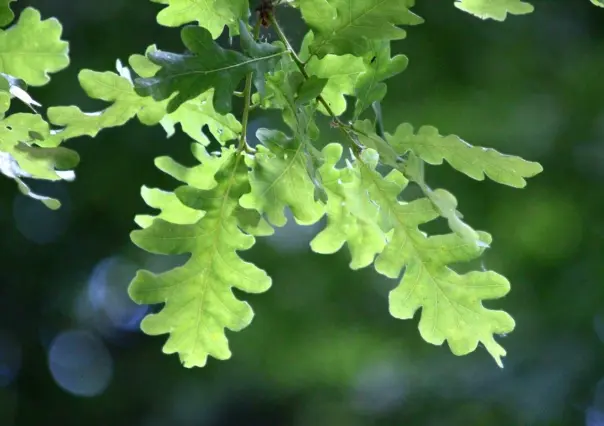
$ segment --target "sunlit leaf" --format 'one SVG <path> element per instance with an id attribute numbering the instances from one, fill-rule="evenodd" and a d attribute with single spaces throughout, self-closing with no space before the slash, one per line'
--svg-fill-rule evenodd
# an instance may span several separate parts
<path id="1" fill-rule="evenodd" d="M 519 0 L 456 0 L 454 5 L 458 8 L 482 19 L 493 19 L 499 21 L 504 21 L 508 13 L 514 15 L 521 15 L 530 13 L 535 9 L 530 3 Z"/>
<path id="2" fill-rule="evenodd" d="M 407 33 L 396 25 L 414 25 L 422 23 L 422 19 L 409 10 L 414 4 L 414 0 L 300 0 L 299 4 L 305 21 L 315 34 L 315 38 L 310 47 L 310 52 L 322 57 L 329 53 L 337 55 L 351 54 L 362 55 L 370 49 L 372 40 L 395 40 L 404 38 Z"/>
<path id="3" fill-rule="evenodd" d="M 225 328 L 235 331 L 245 328 L 252 321 L 253 311 L 248 304 L 237 299 L 232 292 L 233 287 L 251 293 L 265 292 L 272 282 L 265 272 L 239 258 L 237 251 L 248 250 L 254 243 L 254 237 L 243 232 L 238 225 L 237 209 L 239 197 L 249 191 L 248 170 L 241 155 L 232 150 L 223 150 L 220 160 L 220 167 L 214 176 L 212 167 L 207 171 L 201 168 L 196 171 L 201 174 L 210 173 L 207 179 L 215 179 L 216 184 L 211 190 L 202 190 L 187 185 L 176 190 L 177 197 L 183 204 L 192 209 L 205 212 L 204 216 L 194 224 L 175 224 L 159 218 L 153 220 L 150 226 L 132 233 L 132 239 L 138 246 L 152 253 L 165 254 L 177 254 L 190 253 L 191 257 L 184 265 L 160 274 L 154 274 L 148 271 L 139 271 L 129 289 L 130 297 L 139 304 L 165 303 L 163 309 L 158 313 L 146 316 L 141 325 L 144 332 L 151 335 L 170 334 L 163 349 L 166 354 L 178 353 L 184 367 L 205 366 L 208 356 L 223 360 L 229 358 L 231 354 L 225 332 Z"/>
<path id="4" fill-rule="evenodd" d="M 22 79 L 30 86 L 40 86 L 46 84 L 50 79 L 49 74 L 57 72 L 67 67 L 69 63 L 68 50 L 68 43 L 61 40 L 62 27 L 58 20 L 54 18 L 42 20 L 39 12 L 32 8 L 26 8 L 20 15 L 18 21 L 12 26 L 5 30 L 0 30 L 0 72 Z"/>

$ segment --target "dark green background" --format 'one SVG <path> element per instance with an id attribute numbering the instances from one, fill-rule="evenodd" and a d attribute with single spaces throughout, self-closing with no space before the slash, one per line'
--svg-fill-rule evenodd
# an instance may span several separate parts
<path id="1" fill-rule="evenodd" d="M 228 333 L 234 356 L 226 363 L 211 359 L 204 369 L 185 370 L 175 357 L 160 353 L 165 337 L 147 337 L 136 331 L 136 310 L 127 300 L 126 287 L 138 266 L 161 270 L 171 263 L 139 251 L 129 240 L 134 215 L 146 210 L 139 194 L 141 185 L 171 189 L 176 184 L 153 167 L 153 157 L 168 154 L 189 165 L 188 140 L 182 134 L 166 140 L 161 127 L 149 128 L 133 121 L 124 127 L 103 131 L 99 137 L 68 141 L 82 157 L 75 183 L 35 186 L 63 200 L 63 209 L 55 213 L 18 194 L 13 182 L 0 178 L 0 386 L 0 425 L 223 426 L 508 425 L 604 425 L 604 310 L 604 12 L 587 1 L 535 1 L 536 13 L 503 22 L 482 21 L 455 9 L 452 0 L 423 1 L 414 9 L 427 23 L 409 29 L 408 39 L 394 43 L 394 50 L 409 55 L 410 68 L 389 82 L 389 94 L 383 106 L 389 132 L 401 121 L 434 125 L 474 143 L 541 162 L 546 170 L 522 190 L 469 180 L 446 165 L 426 171 L 430 184 L 453 191 L 469 224 L 491 232 L 495 239 L 482 264 L 507 276 L 513 285 L 508 297 L 487 304 L 510 312 L 518 322 L 515 332 L 500 340 L 509 352 L 501 371 L 483 348 L 462 358 L 420 340 L 416 321 L 399 321 L 388 316 L 387 293 L 395 284 L 368 269 L 351 273 L 346 252 L 328 257 L 311 253 L 307 244 L 316 230 L 289 225 L 273 238 L 262 240 L 244 256 L 268 271 L 275 284 L 265 295 L 241 295 L 252 304 L 257 315 L 251 326 L 241 333 Z M 89 111 L 103 108 L 103 103 L 87 99 L 76 81 L 78 69 L 113 70 L 117 57 L 124 61 L 153 42 L 165 50 L 183 51 L 176 29 L 158 27 L 154 16 L 161 6 L 142 0 L 69 1 L 61 0 L 18 1 L 18 7 L 35 6 L 46 17 L 55 16 L 64 24 L 64 38 L 70 42 L 72 66 L 53 77 L 50 85 L 30 91 L 44 106 L 76 104 Z M 285 31 L 297 45 L 305 32 L 296 11 L 278 9 Z M 272 123 L 253 115 L 252 129 Z M 89 387 L 93 396 L 82 396 L 76 390 Z"/>

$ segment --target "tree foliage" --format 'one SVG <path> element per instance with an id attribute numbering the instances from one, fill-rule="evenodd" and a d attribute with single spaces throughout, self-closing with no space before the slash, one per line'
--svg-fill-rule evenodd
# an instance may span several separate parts
<path id="1" fill-rule="evenodd" d="M 459 265 L 478 259 L 491 245 L 492 236 L 463 222 L 455 196 L 444 189 L 432 189 L 427 182 L 424 166 L 447 163 L 468 177 L 520 188 L 543 169 L 539 164 L 468 143 L 455 135 L 442 136 L 436 128 L 425 124 L 417 130 L 403 120 L 390 134 L 383 126 L 380 103 L 387 94 L 387 81 L 405 70 L 409 59 L 403 55 L 391 55 L 391 42 L 404 38 L 409 27 L 424 21 L 412 11 L 414 0 L 300 0 L 251 6 L 247 0 L 151 0 L 162 5 L 157 16 L 158 23 L 169 27 L 186 26 L 180 31 L 185 53 L 166 52 L 150 45 L 145 54 L 131 55 L 128 68 L 117 61 L 116 71 L 80 70 L 79 83 L 88 96 L 108 103 L 106 109 L 88 113 L 73 105 L 48 108 L 48 123 L 34 108 L 41 106 L 28 94 L 28 86 L 41 86 L 69 63 L 67 43 L 61 40 L 61 25 L 54 18 L 43 20 L 35 9 L 26 8 L 13 25 L 0 33 L 0 172 L 17 182 L 20 191 L 56 209 L 60 202 L 32 192 L 24 179 L 69 180 L 78 161 L 77 153 L 59 145 L 80 135 L 93 137 L 106 128 L 120 126 L 135 118 L 145 125 L 162 125 L 168 138 L 179 128 L 193 139 L 192 152 L 199 164 L 188 169 L 166 156 L 156 158 L 156 166 L 182 184 L 174 191 L 142 187 L 143 200 L 158 213 L 136 215 L 132 241 L 146 251 L 165 255 L 190 254 L 185 264 L 156 275 L 142 269 L 133 280 L 128 293 L 140 304 L 164 304 L 159 311 L 144 318 L 141 329 L 150 335 L 169 334 L 163 351 L 178 354 L 185 367 L 205 366 L 208 356 L 225 360 L 231 355 L 225 330 L 239 331 L 251 323 L 253 308 L 232 293 L 233 287 L 252 294 L 269 290 L 272 281 L 262 269 L 241 259 L 238 252 L 250 249 L 259 237 L 270 235 L 285 224 L 288 209 L 300 226 L 326 221 L 309 246 L 317 253 L 332 254 L 346 248 L 352 270 L 373 266 L 378 273 L 400 282 L 389 296 L 389 309 L 394 318 L 411 319 L 419 313 L 419 333 L 425 341 L 439 346 L 446 341 L 454 355 L 470 354 L 481 342 L 500 367 L 505 352 L 495 337 L 512 331 L 516 323 L 508 313 L 483 307 L 483 300 L 502 298 L 511 288 L 507 279 L 492 270 L 458 271 Z M 519 0 L 455 0 L 455 7 L 483 19 L 503 20 L 509 15 L 524 15 L 534 10 L 532 4 Z M 308 30 L 299 49 L 293 47 L 274 16 L 277 7 L 296 7 Z M 257 144 L 250 143 L 249 114 L 270 109 L 279 111 L 287 131 L 264 127 L 256 132 Z M 340 137 L 319 149 L 322 116 L 327 116 Z M 440 218 L 448 223 L 450 232 L 430 236 L 420 228 Z M 0 26 L 12 24 L 11 0 L 0 0 Z M 29 106 L 34 112 L 7 114 L 14 97 Z M 259 36 L 264 25 L 278 36 L 272 43 Z M 412 200 L 405 188 L 416 185 L 423 195 Z M 224 48 L 218 40 L 222 33 L 237 41 Z M 243 98 L 241 113 L 234 114 L 233 98 Z"/>

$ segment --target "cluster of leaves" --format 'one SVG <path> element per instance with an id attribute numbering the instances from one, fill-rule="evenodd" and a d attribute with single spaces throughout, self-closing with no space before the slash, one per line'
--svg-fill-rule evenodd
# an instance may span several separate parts
<path id="1" fill-rule="evenodd" d="M 472 179 L 483 180 L 486 176 L 498 183 L 519 188 L 543 169 L 539 164 L 470 144 L 455 135 L 442 136 L 435 127 L 423 126 L 417 130 L 403 122 L 391 134 L 383 129 L 380 104 L 387 92 L 386 81 L 406 69 L 408 59 L 403 55 L 391 56 L 390 43 L 407 35 L 400 25 L 417 25 L 424 21 L 410 10 L 414 0 L 293 0 L 279 6 L 297 8 L 309 29 L 299 49 L 293 48 L 275 19 L 275 5 L 264 0 L 254 17 L 247 0 L 151 0 L 164 6 L 156 17 L 160 24 L 172 27 L 182 26 L 181 35 L 187 54 L 164 52 L 151 45 L 143 55 L 131 55 L 128 68 L 118 61 L 116 72 L 80 71 L 80 85 L 90 97 L 109 103 L 103 111 L 85 112 L 74 106 L 48 108 L 48 120 L 59 128 L 53 131 L 37 113 L 5 116 L 11 96 L 37 107 L 23 85 L 39 86 L 48 82 L 48 74 L 68 66 L 67 43 L 60 41 L 61 27 L 55 19 L 41 21 L 38 12 L 27 8 L 13 27 L 0 33 L 0 109 L 0 171 L 17 181 L 21 190 L 55 208 L 59 202 L 33 194 L 22 181 L 23 176 L 55 180 L 70 177 L 78 155 L 59 146 L 63 141 L 82 136 L 94 137 L 102 129 L 119 126 L 136 117 L 143 125 L 161 125 L 169 137 L 179 128 L 193 139 L 192 152 L 200 164 L 188 168 L 167 157 L 156 158 L 156 166 L 182 184 L 173 191 L 142 187 L 144 201 L 159 213 L 138 215 L 132 241 L 148 252 L 170 255 L 188 253 L 187 263 L 160 274 L 139 270 L 130 287 L 130 297 L 139 304 L 165 304 L 158 313 L 148 315 L 140 325 L 148 335 L 170 334 L 163 352 L 178 353 L 185 367 L 205 366 L 208 356 L 223 360 L 231 357 L 225 330 L 241 330 L 251 322 L 254 311 L 232 293 L 233 287 L 253 294 L 269 290 L 272 281 L 264 271 L 240 258 L 238 252 L 252 248 L 257 237 L 267 236 L 286 223 L 285 209 L 289 209 L 298 225 L 311 225 L 326 217 L 326 225 L 310 243 L 316 253 L 331 254 L 347 247 L 352 270 L 373 266 L 378 273 L 400 281 L 389 297 L 390 312 L 395 318 L 410 319 L 420 309 L 419 332 L 427 342 L 440 346 L 445 340 L 456 355 L 468 354 L 481 342 L 499 365 L 506 352 L 493 337 L 513 330 L 515 321 L 506 312 L 486 309 L 481 301 L 503 297 L 509 290 L 508 280 L 493 271 L 456 272 L 451 265 L 475 260 L 490 246 L 491 236 L 463 222 L 455 197 L 445 189 L 432 189 L 425 181 L 424 164 L 437 165 L 446 162 Z M 484 19 L 503 20 L 507 14 L 526 14 L 534 8 L 521 0 L 455 0 L 456 7 Z M 248 121 L 252 110 L 279 110 L 288 130 L 258 129 L 255 147 L 248 142 Z M 318 117 L 327 117 L 341 138 L 317 149 L 320 129 Z M 419 227 L 443 217 L 451 228 L 449 234 L 427 235 Z M 276 42 L 259 42 L 260 24 L 268 25 L 279 36 Z M 7 0 L 0 0 L 0 25 L 8 25 L 14 19 Z M 239 50 L 222 47 L 216 40 L 224 33 L 238 40 Z M 424 196 L 409 201 L 404 189 L 415 184 Z M 233 114 L 233 97 L 244 99 L 239 118 Z"/>
<path id="2" fill-rule="evenodd" d="M 37 87 L 47 84 L 50 79 L 49 74 L 57 72 L 67 67 L 69 63 L 68 44 L 61 40 L 62 27 L 55 18 L 42 20 L 39 12 L 32 8 L 26 8 L 19 17 L 18 21 L 6 29 L 0 31 L 0 173 L 16 182 L 20 191 L 28 196 L 41 201 L 50 208 L 55 209 L 61 206 L 59 201 L 33 192 L 25 179 L 39 179 L 52 181 L 71 180 L 75 177 L 73 169 L 80 160 L 76 152 L 60 146 L 47 122 L 34 108 L 42 106 L 27 93 L 27 86 Z M 10 7 L 11 0 L 1 0 L 0 5 L 0 26 L 5 27 L 13 23 L 14 15 Z M 14 99 L 19 100 L 32 109 L 33 113 L 7 113 Z"/>

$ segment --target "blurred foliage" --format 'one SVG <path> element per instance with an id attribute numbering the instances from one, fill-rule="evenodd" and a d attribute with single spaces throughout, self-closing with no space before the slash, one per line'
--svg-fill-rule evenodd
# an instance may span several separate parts
<path id="1" fill-rule="evenodd" d="M 546 170 L 522 191 L 467 179 L 446 166 L 427 168 L 426 173 L 435 186 L 441 184 L 455 193 L 468 222 L 492 233 L 494 240 L 484 259 L 486 267 L 503 272 L 513 289 L 498 305 L 515 316 L 517 330 L 504 340 L 508 353 L 504 370 L 496 369 L 485 350 L 457 358 L 441 347 L 426 345 L 418 334 L 416 320 L 400 322 L 388 316 L 386 295 L 393 285 L 368 269 L 350 272 L 347 255 L 325 256 L 311 253 L 308 244 L 316 230 L 287 225 L 281 234 L 263 240 L 242 256 L 266 270 L 276 284 L 266 294 L 246 296 L 255 309 L 255 322 L 243 333 L 229 333 L 233 358 L 228 362 L 211 360 L 204 369 L 188 370 L 161 353 L 162 339 L 142 336 L 135 320 L 143 315 L 125 300 L 127 284 L 138 267 L 159 271 L 174 265 L 140 252 L 128 240 L 134 215 L 145 207 L 139 195 L 140 186 L 174 188 L 173 180 L 157 171 L 152 159 L 168 153 L 183 164 L 191 164 L 189 142 L 183 133 L 167 139 L 161 127 L 148 128 L 136 122 L 102 132 L 96 139 L 82 137 L 65 142 L 82 156 L 77 180 L 68 184 L 36 182 L 32 189 L 64 200 L 62 209 L 53 211 L 17 193 L 11 181 L 0 179 L 2 243 L 0 338 L 0 425 L 39 425 L 51 419 L 61 425 L 221 425 L 515 425 L 602 425 L 604 413 L 604 266 L 601 249 L 604 245 L 604 110 L 602 104 L 604 57 L 604 14 L 588 2 L 535 2 L 535 13 L 509 17 L 504 23 L 478 20 L 448 3 L 423 2 L 413 8 L 427 22 L 409 29 L 406 39 L 393 43 L 393 53 L 404 53 L 410 59 L 405 73 L 390 81 L 383 107 L 386 128 L 393 129 L 402 121 L 437 126 L 442 134 L 456 134 L 471 142 L 540 162 Z M 82 67 L 104 71 L 154 42 L 164 50 L 180 50 L 179 31 L 154 24 L 158 5 L 145 1 L 108 0 L 102 3 L 31 0 L 28 5 L 38 8 L 44 17 L 56 16 L 64 25 L 64 38 L 70 42 L 71 65 L 46 86 L 35 89 L 34 98 L 44 105 L 77 104 L 85 111 L 104 108 L 103 102 L 88 99 L 78 86 L 77 74 Z M 279 9 L 279 18 L 297 46 L 305 32 L 296 11 Z M 250 135 L 269 120 L 252 116 Z M 88 336 L 60 334 L 73 329 L 88 330 Z M 60 351 L 59 342 L 80 342 Z M 26 5 L 14 3 L 17 14 Z M 324 143 L 331 142 L 327 125 Z"/>

